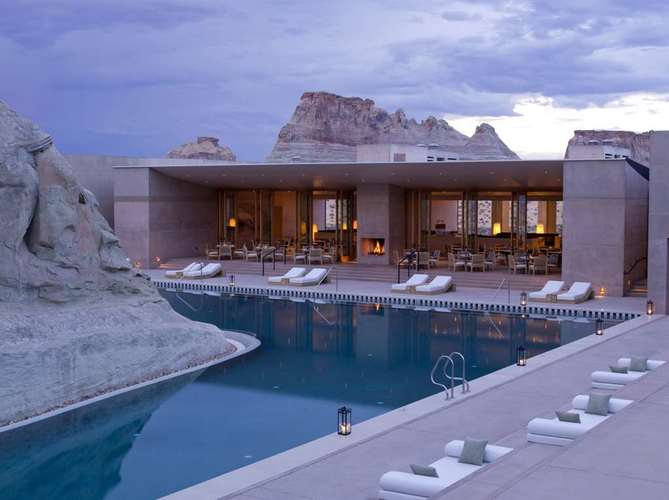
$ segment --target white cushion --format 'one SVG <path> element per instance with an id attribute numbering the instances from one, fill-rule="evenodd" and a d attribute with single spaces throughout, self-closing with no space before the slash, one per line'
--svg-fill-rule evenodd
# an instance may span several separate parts
<path id="1" fill-rule="evenodd" d="M 655 370 L 667 362 L 660 360 L 655 360 L 647 359 L 647 367 L 649 371 Z M 619 358 L 617 362 L 618 366 L 625 367 L 629 368 L 631 363 L 631 358 L 626 357 L 622 358 Z M 632 372 L 635 373 L 647 373 L 645 372 Z"/>
<path id="2" fill-rule="evenodd" d="M 402 291 L 408 289 L 406 288 L 424 284 L 428 279 L 428 275 L 424 274 L 414 274 L 410 279 L 405 282 L 391 285 L 391 289 L 397 291 Z"/>
<path id="3" fill-rule="evenodd" d="M 596 371 L 591 374 L 591 378 L 593 382 L 609 384 L 614 384 L 620 386 L 625 385 L 638 379 L 644 376 L 647 372 L 629 372 L 625 374 L 606 371 Z"/>
<path id="4" fill-rule="evenodd" d="M 324 279 L 327 274 L 327 269 L 321 268 L 314 268 L 306 275 L 302 277 L 291 278 L 288 283 L 295 284 L 318 284 Z"/>
<path id="5" fill-rule="evenodd" d="M 560 281 L 549 280 L 545 284 L 541 290 L 529 293 L 528 296 L 530 298 L 538 298 L 545 299 L 547 295 L 552 294 L 556 294 L 561 291 L 564 285 L 564 281 Z"/>
<path id="6" fill-rule="evenodd" d="M 450 286 L 453 279 L 449 276 L 436 276 L 429 284 L 416 286 L 415 289 L 418 292 L 432 292 L 442 290 L 447 290 Z"/>
<path id="7" fill-rule="evenodd" d="M 282 280 L 300 277 L 306 272 L 306 269 L 302 267 L 293 267 L 287 272 L 281 276 L 269 277 L 268 280 L 269 283 L 281 283 Z"/>

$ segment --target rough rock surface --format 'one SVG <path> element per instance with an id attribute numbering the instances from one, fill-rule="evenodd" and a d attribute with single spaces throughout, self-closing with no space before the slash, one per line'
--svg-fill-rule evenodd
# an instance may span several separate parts
<path id="1" fill-rule="evenodd" d="M 611 130 L 576 130 L 573 137 L 569 141 L 565 155 L 565 159 L 575 159 L 573 146 L 580 145 L 586 145 L 591 141 L 609 141 L 610 146 L 628 148 L 631 152 L 631 158 L 636 161 L 645 165 L 649 165 L 650 155 L 650 132 L 638 133 L 629 131 Z"/>
<path id="2" fill-rule="evenodd" d="M 0 101 L 0 381 L 0 424 L 34 415 L 62 405 L 189 367 L 235 350 L 216 327 L 188 321 L 173 311 L 151 286 L 145 277 L 130 269 L 129 261 L 112 230 L 98 211 L 95 197 L 77 181 L 68 163 L 53 146 L 51 138 Z"/>
<path id="3" fill-rule="evenodd" d="M 282 127 L 275 145 L 267 160 L 278 162 L 303 161 L 355 161 L 356 153 L 355 146 L 365 144 L 437 144 L 450 151 L 459 153 L 461 157 L 474 159 L 483 158 L 512 159 L 519 158 L 499 139 L 491 125 L 482 124 L 471 138 L 457 131 L 445 121 L 431 116 L 420 122 L 407 118 L 402 110 L 390 113 L 376 106 L 373 100 L 356 97 L 344 97 L 324 92 L 308 92 L 303 94 L 288 124 Z"/>
<path id="4" fill-rule="evenodd" d="M 232 150 L 228 147 L 219 145 L 219 139 L 214 137 L 201 137 L 197 137 L 197 142 L 186 143 L 174 149 L 167 154 L 167 158 L 180 159 L 202 159 L 209 160 L 236 161 L 236 157 Z"/>

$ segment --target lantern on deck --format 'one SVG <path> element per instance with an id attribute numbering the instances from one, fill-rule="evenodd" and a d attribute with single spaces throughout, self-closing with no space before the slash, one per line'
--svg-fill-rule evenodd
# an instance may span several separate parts
<path id="1" fill-rule="evenodd" d="M 654 313 L 654 304 L 652 300 L 648 300 L 646 306 L 646 311 L 647 315 L 653 315 Z"/>
<path id="2" fill-rule="evenodd" d="M 601 336 L 604 334 L 604 330 L 603 321 L 600 317 L 596 321 L 596 330 L 595 334 L 599 336 Z"/>
<path id="3" fill-rule="evenodd" d="M 235 279 L 234 275 L 231 274 L 229 277 L 229 285 L 232 287 L 236 286 L 235 285 Z"/>
<path id="4" fill-rule="evenodd" d="M 521 346 L 517 348 L 517 356 L 516 365 L 519 366 L 526 366 L 527 364 L 527 351 L 525 347 Z"/>
<path id="5" fill-rule="evenodd" d="M 527 292 L 523 291 L 520 295 L 520 305 L 522 306 L 526 306 L 528 302 L 528 296 Z"/>
<path id="6" fill-rule="evenodd" d="M 352 412 L 351 408 L 343 406 L 338 409 L 338 426 L 337 431 L 338 435 L 346 436 L 351 433 L 351 416 Z"/>

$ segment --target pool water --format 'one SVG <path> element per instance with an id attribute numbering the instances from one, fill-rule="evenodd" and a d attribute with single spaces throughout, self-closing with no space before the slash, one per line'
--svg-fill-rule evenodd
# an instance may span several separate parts
<path id="1" fill-rule="evenodd" d="M 335 431 L 338 407 L 351 406 L 354 424 L 440 391 L 428 381 L 430 370 L 438 355 L 458 351 L 466 356 L 468 377 L 474 379 L 515 362 L 516 348 L 523 344 L 532 356 L 595 332 L 594 322 L 583 319 L 538 318 L 456 311 L 402 309 L 372 304 L 324 303 L 272 299 L 261 296 L 188 294 L 181 292 L 161 292 L 180 314 L 224 328 L 252 332 L 263 342 L 257 350 L 219 366 L 131 392 L 0 435 L 0 499 L 148 499 L 167 494 L 246 465 Z"/>

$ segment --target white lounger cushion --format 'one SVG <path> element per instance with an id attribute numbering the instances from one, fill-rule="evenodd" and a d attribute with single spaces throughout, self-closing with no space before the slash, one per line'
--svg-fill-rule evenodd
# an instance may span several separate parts
<path id="1" fill-rule="evenodd" d="M 289 281 L 290 284 L 307 285 L 316 285 L 322 282 L 326 276 L 328 272 L 328 270 L 324 268 L 313 268 L 309 273 L 304 276 L 300 277 L 292 278 Z"/>
<path id="2" fill-rule="evenodd" d="M 560 445 L 565 445 L 596 426 L 634 401 L 615 398 L 609 399 L 609 415 L 605 416 L 601 415 L 594 415 L 585 412 L 589 397 L 588 395 L 578 395 L 573 400 L 572 404 L 573 408 L 571 411 L 580 414 L 581 424 L 562 422 L 555 418 L 551 419 L 539 418 L 532 419 L 527 426 L 527 437 L 528 441 L 538 443 Z"/>
<path id="3" fill-rule="evenodd" d="M 193 271 L 197 271 L 201 269 L 203 264 L 197 262 L 193 262 L 184 268 L 180 270 L 170 270 L 165 272 L 165 277 L 177 277 L 181 275 L 186 272 Z"/>
<path id="4" fill-rule="evenodd" d="M 567 292 L 557 295 L 557 301 L 582 301 L 588 298 L 592 291 L 591 283 L 587 282 L 574 282 L 570 288 Z"/>
<path id="5" fill-rule="evenodd" d="M 424 274 L 414 274 L 410 279 L 405 282 L 391 285 L 391 289 L 394 291 L 404 291 L 411 287 L 414 287 L 419 285 L 423 285 L 428 279 L 428 275 Z"/>
<path id="6" fill-rule="evenodd" d="M 280 283 L 284 280 L 288 280 L 292 278 L 302 277 L 306 273 L 306 268 L 300 267 L 293 267 L 287 272 L 281 276 L 269 277 L 268 280 L 269 283 Z"/>
<path id="7" fill-rule="evenodd" d="M 548 280 L 545 284 L 541 290 L 529 293 L 528 296 L 531 299 L 545 300 L 548 294 L 558 294 L 562 289 L 564 285 L 564 281 L 560 281 Z"/>
<path id="8" fill-rule="evenodd" d="M 644 372 L 630 371 L 625 374 L 608 371 L 596 371 L 591 374 L 592 386 L 596 388 L 605 389 L 617 389 L 642 377 L 649 372 Z M 647 360 L 647 370 L 652 371 L 665 364 L 665 361 L 657 360 Z M 619 358 L 616 365 L 629 368 L 631 360 L 630 358 Z"/>
<path id="9" fill-rule="evenodd" d="M 183 275 L 184 277 L 195 278 L 214 276 L 221 272 L 222 268 L 221 264 L 217 263 L 210 263 L 205 266 L 201 269 L 192 271 L 184 272 Z"/>
<path id="10" fill-rule="evenodd" d="M 452 281 L 452 276 L 440 276 L 435 277 L 429 284 L 415 286 L 415 292 L 428 292 L 446 291 L 450 288 Z"/>
<path id="11" fill-rule="evenodd" d="M 446 456 L 431 464 L 436 470 L 439 477 L 422 476 L 404 472 L 392 471 L 383 475 L 380 480 L 379 498 L 385 500 L 420 500 L 431 497 L 458 481 L 480 469 L 483 466 L 459 463 L 458 460 L 464 444 L 462 440 L 455 440 L 446 444 L 445 448 Z M 490 463 L 513 451 L 512 449 L 493 445 L 487 445 L 484 454 L 484 463 Z"/>

